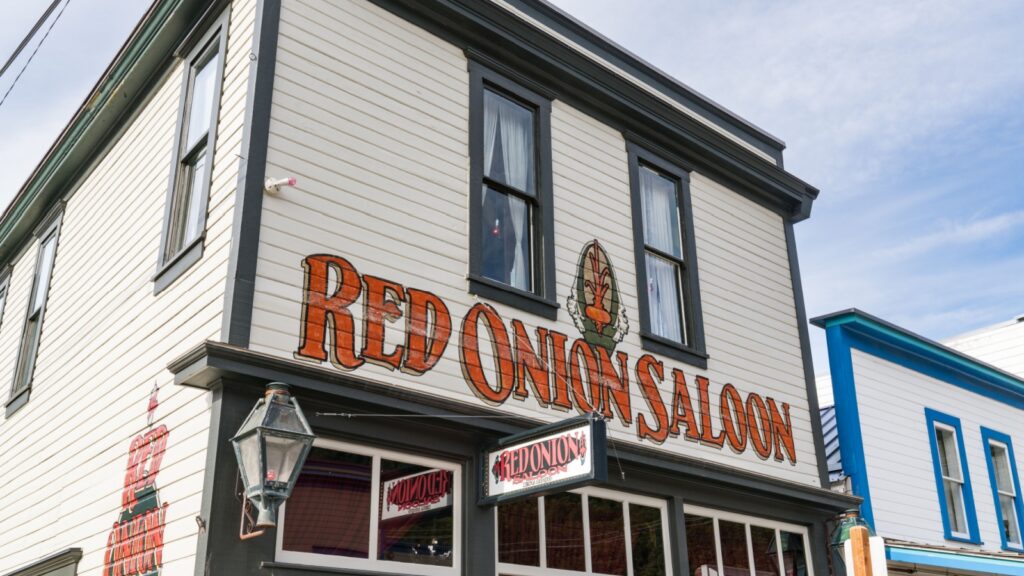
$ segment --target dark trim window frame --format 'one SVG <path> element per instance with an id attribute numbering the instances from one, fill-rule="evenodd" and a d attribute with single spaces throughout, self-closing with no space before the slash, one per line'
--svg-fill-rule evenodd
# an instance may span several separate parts
<path id="1" fill-rule="evenodd" d="M 679 162 L 673 162 L 633 142 L 627 141 L 627 148 L 631 194 L 635 261 L 637 278 L 637 290 L 640 324 L 640 336 L 643 349 L 672 358 L 703 369 L 708 366 L 702 319 L 696 251 L 690 195 L 690 182 L 689 169 Z M 649 243 L 645 237 L 642 171 L 674 183 L 675 193 L 674 202 L 677 214 L 672 232 L 679 237 L 679 250 L 669 250 Z M 652 327 L 651 304 L 647 290 L 642 288 L 649 285 L 647 265 L 648 256 L 675 269 L 679 315 L 679 340 L 660 333 Z"/>
<path id="2" fill-rule="evenodd" d="M 158 293 L 171 284 L 202 257 L 206 233 L 206 223 L 223 83 L 227 42 L 227 12 L 215 21 L 201 37 L 187 39 L 186 44 L 192 47 L 183 58 L 185 63 L 172 162 L 164 216 L 157 271 L 153 278 L 154 293 Z M 197 111 L 209 115 L 208 122 L 193 123 L 193 116 Z M 196 96 L 205 96 L 209 101 L 199 101 Z M 197 89 L 205 93 L 197 95 Z"/>
<path id="3" fill-rule="evenodd" d="M 30 292 L 18 355 L 11 387 L 10 397 L 6 405 L 6 417 L 9 417 L 28 402 L 31 392 L 48 297 L 55 267 L 56 257 L 59 246 L 59 234 L 63 213 L 62 206 L 46 218 L 34 235 L 38 238 L 36 259 L 31 292 Z"/>
<path id="4" fill-rule="evenodd" d="M 469 292 L 551 320 L 556 319 L 558 306 L 556 299 L 554 253 L 554 229 L 550 118 L 551 100 L 536 91 L 528 89 L 478 62 L 470 59 L 469 155 L 470 159 L 469 229 Z M 484 165 L 485 131 L 485 97 L 488 93 L 498 96 L 501 101 L 532 111 L 533 171 L 533 181 L 527 186 L 519 188 L 499 179 L 489 177 Z M 486 275 L 482 236 L 485 232 L 485 187 L 528 207 L 530 229 L 526 239 L 531 260 L 529 268 L 529 291 Z"/>

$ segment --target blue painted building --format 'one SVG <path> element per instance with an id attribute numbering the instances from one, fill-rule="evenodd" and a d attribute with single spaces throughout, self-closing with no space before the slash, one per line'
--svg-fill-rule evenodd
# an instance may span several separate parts
<path id="1" fill-rule="evenodd" d="M 1024 378 L 853 308 L 813 319 L 812 324 L 826 330 L 834 405 L 821 409 L 828 464 L 833 488 L 863 497 L 862 515 L 886 541 L 886 553 L 892 573 L 937 574 L 1024 574 L 1024 496 L 1021 492 L 1023 454 L 1014 452 L 1024 450 Z"/>

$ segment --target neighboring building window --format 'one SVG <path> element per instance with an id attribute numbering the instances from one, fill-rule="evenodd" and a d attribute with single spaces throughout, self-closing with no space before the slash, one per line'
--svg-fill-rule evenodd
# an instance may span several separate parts
<path id="1" fill-rule="evenodd" d="M 633 225 L 641 325 L 640 334 L 645 348 L 701 367 L 706 367 L 706 355 L 703 335 L 689 187 L 689 174 L 684 170 L 633 144 L 628 144 L 632 196 Z"/>
<path id="2" fill-rule="evenodd" d="M 158 290 L 163 288 L 201 257 L 211 176 L 223 70 L 223 24 L 207 33 L 187 57 L 181 107 L 170 187 L 165 214 L 165 222 L 158 273 L 156 279 Z"/>
<path id="3" fill-rule="evenodd" d="M 988 468 L 1003 549 L 1015 551 L 1024 551 L 1021 529 L 1024 524 L 1024 508 L 1020 493 L 1020 486 L 1011 438 L 1007 435 L 983 427 L 981 431 L 986 453 Z"/>
<path id="4" fill-rule="evenodd" d="M 744 574 L 780 574 L 784 576 L 813 576 L 812 564 L 809 555 L 809 542 L 806 527 L 687 505 L 684 516 L 686 546 L 690 574 L 701 576 Z"/>
<path id="5" fill-rule="evenodd" d="M 7 405 L 7 415 L 11 414 L 27 402 L 31 387 L 51 278 L 57 249 L 60 218 L 59 213 L 52 221 L 45 225 L 40 235 L 32 290 L 29 296 L 29 304 L 12 387 L 11 397 Z"/>
<path id="6" fill-rule="evenodd" d="M 9 273 L 5 272 L 0 278 L 0 326 L 2 328 L 4 311 L 5 311 L 6 301 L 10 278 Z"/>
<path id="7" fill-rule="evenodd" d="M 554 278 L 550 143 L 550 101 L 472 62 L 470 128 L 471 132 L 470 285 L 471 292 L 553 319 L 556 312 Z"/>
<path id="8" fill-rule="evenodd" d="M 292 494 L 282 509 L 282 526 L 277 532 L 277 557 L 280 561 L 327 567 L 409 574 L 458 574 L 460 567 L 461 517 L 461 468 L 457 465 L 406 454 L 326 440 L 317 440 L 303 467 Z"/>
<path id="9" fill-rule="evenodd" d="M 968 468 L 966 464 L 966 456 L 959 419 L 930 409 L 926 409 L 926 418 L 928 423 L 936 484 L 946 539 L 976 543 L 980 541 Z"/>
<path id="10" fill-rule="evenodd" d="M 665 501 L 603 489 L 589 488 L 499 505 L 497 512 L 498 546 L 498 574 L 548 575 L 555 569 L 560 574 L 588 574 L 665 576 L 671 574 L 668 541 L 667 505 Z"/>

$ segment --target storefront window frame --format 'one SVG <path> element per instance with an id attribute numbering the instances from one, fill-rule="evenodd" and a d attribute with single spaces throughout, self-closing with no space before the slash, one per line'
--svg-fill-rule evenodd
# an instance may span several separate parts
<path id="1" fill-rule="evenodd" d="M 785 575 L 785 565 L 781 547 L 781 531 L 802 535 L 804 544 L 805 564 L 807 568 L 807 576 L 814 576 L 814 567 L 812 559 L 809 532 L 807 527 L 756 516 L 747 515 L 693 505 L 684 504 L 683 508 L 684 516 L 684 532 L 685 528 L 685 517 L 689 515 L 705 517 L 713 519 L 714 535 L 716 546 L 717 574 L 724 574 L 722 547 L 720 541 L 719 521 L 723 520 L 744 525 L 747 545 L 749 572 L 753 576 L 756 572 L 752 541 L 751 526 L 773 529 L 775 533 L 776 557 L 779 564 L 778 569 L 778 574 Z M 685 533 L 678 536 L 685 539 Z"/>
<path id="2" fill-rule="evenodd" d="M 538 502 L 540 566 L 531 566 L 497 562 L 500 543 L 497 536 L 499 529 L 497 512 L 495 516 L 495 547 L 496 573 L 503 576 L 608 576 L 592 570 L 589 512 L 589 496 L 623 503 L 624 535 L 632 535 L 629 514 L 629 505 L 634 504 L 658 509 L 661 513 L 665 569 L 665 576 L 673 576 L 671 553 L 671 538 L 668 500 L 664 499 L 604 488 L 588 487 L 566 491 L 582 495 L 584 552 L 587 570 L 581 571 L 547 568 L 546 558 L 545 525 L 543 498 Z M 632 548 L 631 542 L 626 542 L 627 576 L 633 576 Z"/>
<path id="3" fill-rule="evenodd" d="M 279 527 L 276 531 L 275 560 L 279 562 L 323 568 L 351 569 L 392 574 L 399 573 L 420 576 L 454 576 L 462 573 L 462 551 L 463 505 L 462 466 L 455 462 L 425 457 L 401 451 L 377 448 L 373 446 L 325 438 L 317 438 L 314 442 L 314 447 L 372 457 L 371 484 L 371 508 L 369 534 L 369 559 L 285 550 L 283 546 L 284 533 L 287 520 L 287 502 L 283 503 L 279 512 Z M 453 535 L 452 566 L 432 566 L 378 559 L 379 517 L 381 460 L 387 460 L 439 469 L 451 470 L 453 479 Z"/>

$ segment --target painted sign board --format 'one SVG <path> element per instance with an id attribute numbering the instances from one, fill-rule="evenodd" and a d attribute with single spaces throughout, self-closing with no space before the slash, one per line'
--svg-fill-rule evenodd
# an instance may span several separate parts
<path id="1" fill-rule="evenodd" d="M 573 418 L 504 438 L 493 447 L 485 451 L 482 458 L 484 469 L 479 501 L 482 506 L 573 489 L 594 483 L 603 482 L 607 479 L 606 434 L 605 422 L 597 415 Z"/>
<path id="2" fill-rule="evenodd" d="M 448 507 L 453 504 L 452 486 L 453 482 L 451 470 L 433 469 L 427 471 L 386 481 L 383 485 L 382 498 L 381 521 Z"/>

